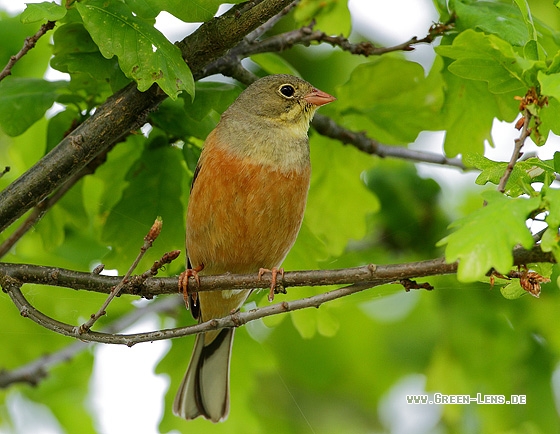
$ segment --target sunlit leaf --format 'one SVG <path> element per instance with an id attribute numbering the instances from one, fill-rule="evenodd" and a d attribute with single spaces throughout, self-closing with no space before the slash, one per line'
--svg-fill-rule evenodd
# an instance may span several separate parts
<path id="1" fill-rule="evenodd" d="M 530 61 L 516 54 L 511 45 L 502 39 L 493 35 L 489 35 L 471 30 L 467 30 L 456 37 L 452 45 L 441 46 L 436 49 L 440 55 L 455 59 L 449 67 L 449 71 L 463 78 L 488 82 L 488 89 L 494 93 L 504 93 L 522 89 L 529 86 L 525 81 L 523 75 L 524 71 L 529 69 L 532 65 Z"/>
<path id="2" fill-rule="evenodd" d="M 359 131 L 366 129 L 375 139 L 387 144 L 405 144 L 415 140 L 420 131 L 440 128 L 438 115 L 444 101 L 441 76 L 436 65 L 426 78 L 423 68 L 417 63 L 395 58 L 384 57 L 355 68 L 349 81 L 338 89 L 337 94 L 339 98 L 334 109 L 339 111 L 345 125 Z"/>
<path id="3" fill-rule="evenodd" d="M 61 6 L 53 2 L 42 2 L 40 3 L 32 3 L 26 4 L 26 8 L 21 15 L 21 23 L 27 24 L 42 21 L 56 21 L 62 19 L 66 15 L 67 9 L 63 6 Z"/>
<path id="4" fill-rule="evenodd" d="M 489 203 L 475 212 L 454 222 L 451 226 L 455 231 L 440 241 L 438 245 L 446 245 L 445 257 L 448 262 L 459 261 L 458 274 L 458 279 L 465 282 L 471 282 L 480 279 L 493 267 L 500 273 L 506 274 L 513 265 L 513 258 L 512 249 L 519 244 L 525 248 L 530 248 L 534 242 L 533 238 L 525 223 L 530 214 L 540 206 L 540 198 L 524 199 L 526 198 L 509 199 L 495 191 L 488 191 L 483 194 L 484 199 Z"/>
<path id="5" fill-rule="evenodd" d="M 124 4 L 118 1 L 90 0 L 82 3 L 77 3 L 78 10 L 82 16 L 86 28 L 99 48 L 104 57 L 109 59 L 116 55 L 119 61 L 119 65 L 126 76 L 135 80 L 140 91 L 145 91 L 154 83 L 158 84 L 166 94 L 175 99 L 181 91 L 186 91 L 189 95 L 194 95 L 194 84 L 191 72 L 181 56 L 180 50 L 170 42 L 156 29 L 133 15 L 130 9 Z"/>

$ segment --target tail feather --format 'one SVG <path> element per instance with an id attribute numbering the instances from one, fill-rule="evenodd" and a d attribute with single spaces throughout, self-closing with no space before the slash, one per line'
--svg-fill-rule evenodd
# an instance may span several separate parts
<path id="1" fill-rule="evenodd" d="M 197 335 L 195 346 L 191 360 L 185 376 L 180 386 L 174 402 L 173 409 L 174 414 L 189 420 L 201 416 L 214 422 L 218 422 L 227 418 L 229 411 L 229 365 L 234 329 L 222 329 L 219 333 L 209 344 L 205 345 L 205 334 Z"/>

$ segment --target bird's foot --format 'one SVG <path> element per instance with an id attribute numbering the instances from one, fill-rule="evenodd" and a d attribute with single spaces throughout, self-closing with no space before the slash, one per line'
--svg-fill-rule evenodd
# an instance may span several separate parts
<path id="1" fill-rule="evenodd" d="M 201 264 L 193 268 L 187 268 L 184 272 L 180 274 L 178 281 L 179 292 L 182 292 L 185 303 L 187 309 L 189 309 L 189 295 L 192 301 L 193 305 L 196 305 L 197 299 L 197 293 L 189 294 L 188 287 L 190 277 L 194 278 L 196 282 L 198 287 L 200 286 L 200 278 L 198 273 L 204 269 L 204 264 Z"/>
<path id="2" fill-rule="evenodd" d="M 271 280 L 270 289 L 268 297 L 268 301 L 271 302 L 274 300 L 274 294 L 280 292 L 285 293 L 286 291 L 282 288 L 277 290 L 277 277 L 279 273 L 283 279 L 284 275 L 284 269 L 282 268 L 273 267 L 272 269 L 260 268 L 258 274 L 259 281 L 265 273 L 271 273 Z"/>

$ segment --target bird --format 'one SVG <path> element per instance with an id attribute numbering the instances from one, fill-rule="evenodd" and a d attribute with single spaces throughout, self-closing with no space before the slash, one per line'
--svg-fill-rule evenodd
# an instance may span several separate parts
<path id="1" fill-rule="evenodd" d="M 277 274 L 284 272 L 279 267 L 293 245 L 301 226 L 309 188 L 311 171 L 308 129 L 316 109 L 337 99 L 300 78 L 284 74 L 261 77 L 246 88 L 222 115 L 214 130 L 207 136 L 193 176 L 187 209 L 186 232 L 187 269 L 179 277 L 179 289 L 187 292 L 188 276 L 211 275 L 227 273 L 257 273 L 272 272 L 271 300 Z M 173 414 L 188 420 L 201 416 L 213 422 L 225 421 L 229 413 L 229 368 L 234 328 L 226 328 L 197 334 L 189 366 L 178 390 L 173 406 Z M 223 317 L 240 309 L 252 290 L 227 290 L 195 293 L 187 297 L 193 316 L 200 322 Z"/>

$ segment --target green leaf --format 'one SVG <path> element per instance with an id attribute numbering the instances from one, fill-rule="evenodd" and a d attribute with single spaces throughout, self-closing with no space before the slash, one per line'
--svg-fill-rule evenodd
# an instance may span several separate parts
<path id="1" fill-rule="evenodd" d="M 198 121 L 202 120 L 208 116 L 213 112 L 220 114 L 228 108 L 242 91 L 240 87 L 229 83 L 213 82 L 197 82 L 196 87 L 196 98 L 191 101 L 185 97 L 185 110 L 190 117 Z"/>
<path id="2" fill-rule="evenodd" d="M 408 162 L 394 160 L 384 162 L 375 166 L 363 174 L 363 178 L 368 188 L 376 194 L 380 201 L 380 211 L 370 218 L 370 225 L 374 228 L 378 238 L 371 240 L 371 244 L 383 250 L 393 250 L 397 252 L 408 251 L 416 251 L 424 257 L 440 255 L 433 246 L 445 235 L 445 228 L 450 221 L 441 210 L 439 203 L 441 188 L 437 182 L 432 179 L 419 176 L 416 167 Z M 371 252 L 370 256 L 374 257 L 375 253 Z"/>
<path id="3" fill-rule="evenodd" d="M 488 204 L 467 216 L 454 222 L 450 227 L 457 230 L 441 240 L 437 245 L 446 245 L 445 257 L 448 262 L 459 261 L 458 274 L 458 280 L 465 282 L 471 282 L 481 279 L 492 268 L 503 274 L 507 273 L 513 265 L 512 249 L 519 244 L 528 249 L 533 245 L 534 241 L 532 236 L 525 223 L 530 214 L 540 207 L 540 198 L 526 198 L 509 199 L 495 191 L 489 191 L 482 194 Z"/>
<path id="4" fill-rule="evenodd" d="M 85 90 L 100 95 L 104 92 L 116 91 L 130 82 L 120 69 L 116 58 L 107 59 L 100 53 L 99 49 L 84 26 L 82 22 L 71 22 L 57 28 L 53 36 L 54 47 L 51 62 L 53 68 L 71 75 L 72 89 L 78 89 L 76 95 Z"/>
<path id="5" fill-rule="evenodd" d="M 541 242 L 541 247 L 544 252 L 552 252 L 557 262 L 560 262 L 560 239 L 558 232 L 560 225 L 560 190 L 549 188 L 543 189 L 544 193 L 544 202 L 549 212 L 545 219 L 548 227 L 543 235 Z"/>
<path id="6" fill-rule="evenodd" d="M 186 140 L 191 137 L 195 137 L 201 140 L 205 140 L 207 136 L 215 127 L 222 113 L 237 97 L 241 91 L 240 87 L 232 84 L 215 82 L 196 82 L 196 96 L 194 100 L 184 97 L 175 101 L 167 100 L 162 103 L 157 111 L 150 116 L 157 126 L 170 134 Z M 187 151 L 187 145 L 182 150 Z"/>
<path id="7" fill-rule="evenodd" d="M 516 54 L 511 45 L 502 39 L 494 35 L 489 35 L 471 30 L 466 30 L 455 38 L 452 45 L 441 46 L 436 48 L 438 54 L 455 60 L 449 67 L 449 71 L 460 77 L 475 80 L 480 80 L 488 83 L 488 89 L 494 93 L 504 93 L 529 87 L 532 83 L 526 83 L 523 76 L 524 72 L 533 66 L 532 62 Z"/>
<path id="8" fill-rule="evenodd" d="M 299 72 L 285 59 L 276 53 L 262 53 L 260 54 L 252 55 L 250 59 L 258 65 L 269 74 L 287 74 L 291 75 L 300 76 Z"/>
<path id="9" fill-rule="evenodd" d="M 182 163 L 181 151 L 168 145 L 167 138 L 156 131 L 152 131 L 149 144 L 138 161 L 129 170 L 127 176 L 129 183 L 117 204 L 111 209 L 104 226 L 102 238 L 113 246 L 113 251 L 106 261 L 113 267 L 121 269 L 130 265 L 137 254 L 143 239 L 157 216 L 161 216 L 163 220 L 163 229 L 153 248 L 148 251 L 146 263 L 154 262 L 163 252 L 184 247 L 184 216 L 182 199 L 189 185 L 186 179 L 186 171 Z"/>
<path id="10" fill-rule="evenodd" d="M 367 189 L 361 178 L 362 172 L 371 167 L 371 161 L 368 156 L 352 148 L 341 148 L 333 141 L 322 136 L 314 135 L 311 140 L 312 178 L 304 222 L 319 240 L 324 240 L 331 256 L 335 257 L 341 254 L 350 239 L 362 239 L 366 232 L 366 217 L 369 213 L 376 212 L 379 208 L 379 202 L 376 196 Z"/>
<path id="11" fill-rule="evenodd" d="M 297 22 L 301 25 L 309 25 L 315 19 L 315 27 L 330 35 L 349 35 L 351 28 L 351 20 L 350 14 L 346 0 L 301 0 L 298 4 L 295 10 L 294 17 Z"/>
<path id="12" fill-rule="evenodd" d="M 439 70 L 440 64 L 438 60 L 426 78 L 422 66 L 417 63 L 390 57 L 384 57 L 355 67 L 349 81 L 337 89 L 338 102 L 333 109 L 338 111 L 342 122 L 349 128 L 361 131 L 365 129 L 380 142 L 391 144 L 406 144 L 414 141 L 421 130 L 437 130 L 440 126 L 438 115 L 443 103 L 443 84 Z"/>
<path id="13" fill-rule="evenodd" d="M 290 317 L 294 326 L 302 338 L 306 339 L 310 339 L 314 337 L 317 330 L 317 317 L 314 311 L 308 309 L 304 309 L 292 313 Z"/>
<path id="14" fill-rule="evenodd" d="M 446 95 L 441 117 L 441 121 L 446 132 L 444 145 L 445 153 L 449 156 L 455 156 L 462 153 L 484 153 L 484 141 L 492 142 L 491 130 L 495 118 L 509 122 L 513 121 L 518 114 L 518 104 L 513 98 L 514 94 L 495 94 L 488 92 L 488 86 L 484 82 L 472 80 L 463 80 L 454 74 L 444 70 L 443 75 L 446 85 Z"/>
<path id="15" fill-rule="evenodd" d="M 538 71 L 537 76 L 539 82 L 541 86 L 541 94 L 553 97 L 560 101 L 560 73 L 547 74 L 543 71 Z"/>
<path id="16" fill-rule="evenodd" d="M 67 83 L 63 81 L 51 82 L 39 79 L 10 77 L 0 82 L 0 126 L 5 133 L 10 136 L 17 136 L 23 133 L 32 125 L 44 116 L 45 112 L 52 106 L 61 90 L 67 86 Z"/>
<path id="17" fill-rule="evenodd" d="M 538 126 L 538 132 L 542 138 L 546 138 L 549 136 L 549 132 L 552 132 L 556 134 L 560 134 L 560 100 L 552 97 L 548 99 L 548 105 L 539 110 L 539 119 L 541 123 Z M 533 132 L 532 136 L 535 134 Z M 538 144 L 540 142 L 535 142 Z"/>
<path id="18" fill-rule="evenodd" d="M 144 0 L 145 8 L 149 7 L 153 10 L 158 12 L 153 16 L 155 17 L 159 11 L 166 11 L 183 21 L 188 22 L 203 22 L 212 18 L 216 13 L 220 5 L 224 3 L 224 0 L 191 0 L 187 1 L 181 0 Z M 240 3 L 245 0 L 228 0 L 227 3 L 232 4 Z M 140 3 L 138 0 L 133 3 Z"/>
<path id="19" fill-rule="evenodd" d="M 553 158 L 554 168 L 557 173 L 560 173 L 560 151 L 556 151 L 554 154 Z"/>
<path id="20" fill-rule="evenodd" d="M 155 24 L 156 18 L 163 9 L 159 5 L 154 2 L 147 0 L 124 0 L 124 4 L 125 2 L 137 17 L 139 17 L 153 25 Z M 165 3 L 162 1 L 158 3 Z"/>
<path id="21" fill-rule="evenodd" d="M 555 170 L 550 163 L 536 158 L 529 158 L 529 159 L 517 162 L 513 169 L 506 185 L 506 193 L 510 196 L 516 196 L 533 191 L 531 184 L 534 182 L 545 182 L 546 176 L 553 177 Z M 489 182 L 498 185 L 507 167 L 508 162 L 495 162 L 479 154 L 468 153 L 463 156 L 463 163 L 469 167 L 475 167 L 481 171 L 475 182 L 479 185 L 483 185 Z"/>
<path id="22" fill-rule="evenodd" d="M 22 13 L 20 18 L 22 23 L 27 24 L 42 21 L 56 21 L 61 19 L 67 14 L 67 9 L 53 2 L 43 2 L 39 3 L 34 3 L 26 4 L 26 9 Z"/>
<path id="23" fill-rule="evenodd" d="M 457 27 L 460 31 L 468 29 L 478 29 L 488 33 L 496 35 L 515 46 L 523 46 L 529 41 L 530 37 L 527 26 L 520 10 L 507 4 L 485 1 L 478 1 L 473 3 L 467 4 L 460 1 L 454 1 L 454 8 L 457 15 Z"/>
<path id="24" fill-rule="evenodd" d="M 530 40 L 524 45 L 526 50 L 528 45 L 532 45 L 531 52 L 531 56 L 528 58 L 534 59 L 538 59 L 537 43 L 538 37 L 538 33 L 534 23 L 533 19 L 527 0 L 514 0 L 518 7 L 521 12 L 524 22 L 525 22 Z"/>
<path id="25" fill-rule="evenodd" d="M 126 76 L 136 81 L 139 91 L 146 91 L 155 81 L 165 93 L 174 99 L 183 90 L 192 96 L 194 95 L 194 82 L 190 70 L 182 58 L 179 49 L 165 38 L 159 31 L 139 18 L 135 17 L 126 5 L 115 0 L 90 0 L 86 2 L 77 3 L 77 8 L 83 19 L 86 28 L 97 45 L 105 58 L 109 59 L 116 55 L 121 69 Z"/>
<path id="26" fill-rule="evenodd" d="M 503 297 L 510 300 L 514 300 L 519 298 L 522 296 L 527 294 L 527 291 L 522 288 L 518 279 L 508 283 L 500 288 L 500 291 Z"/>

